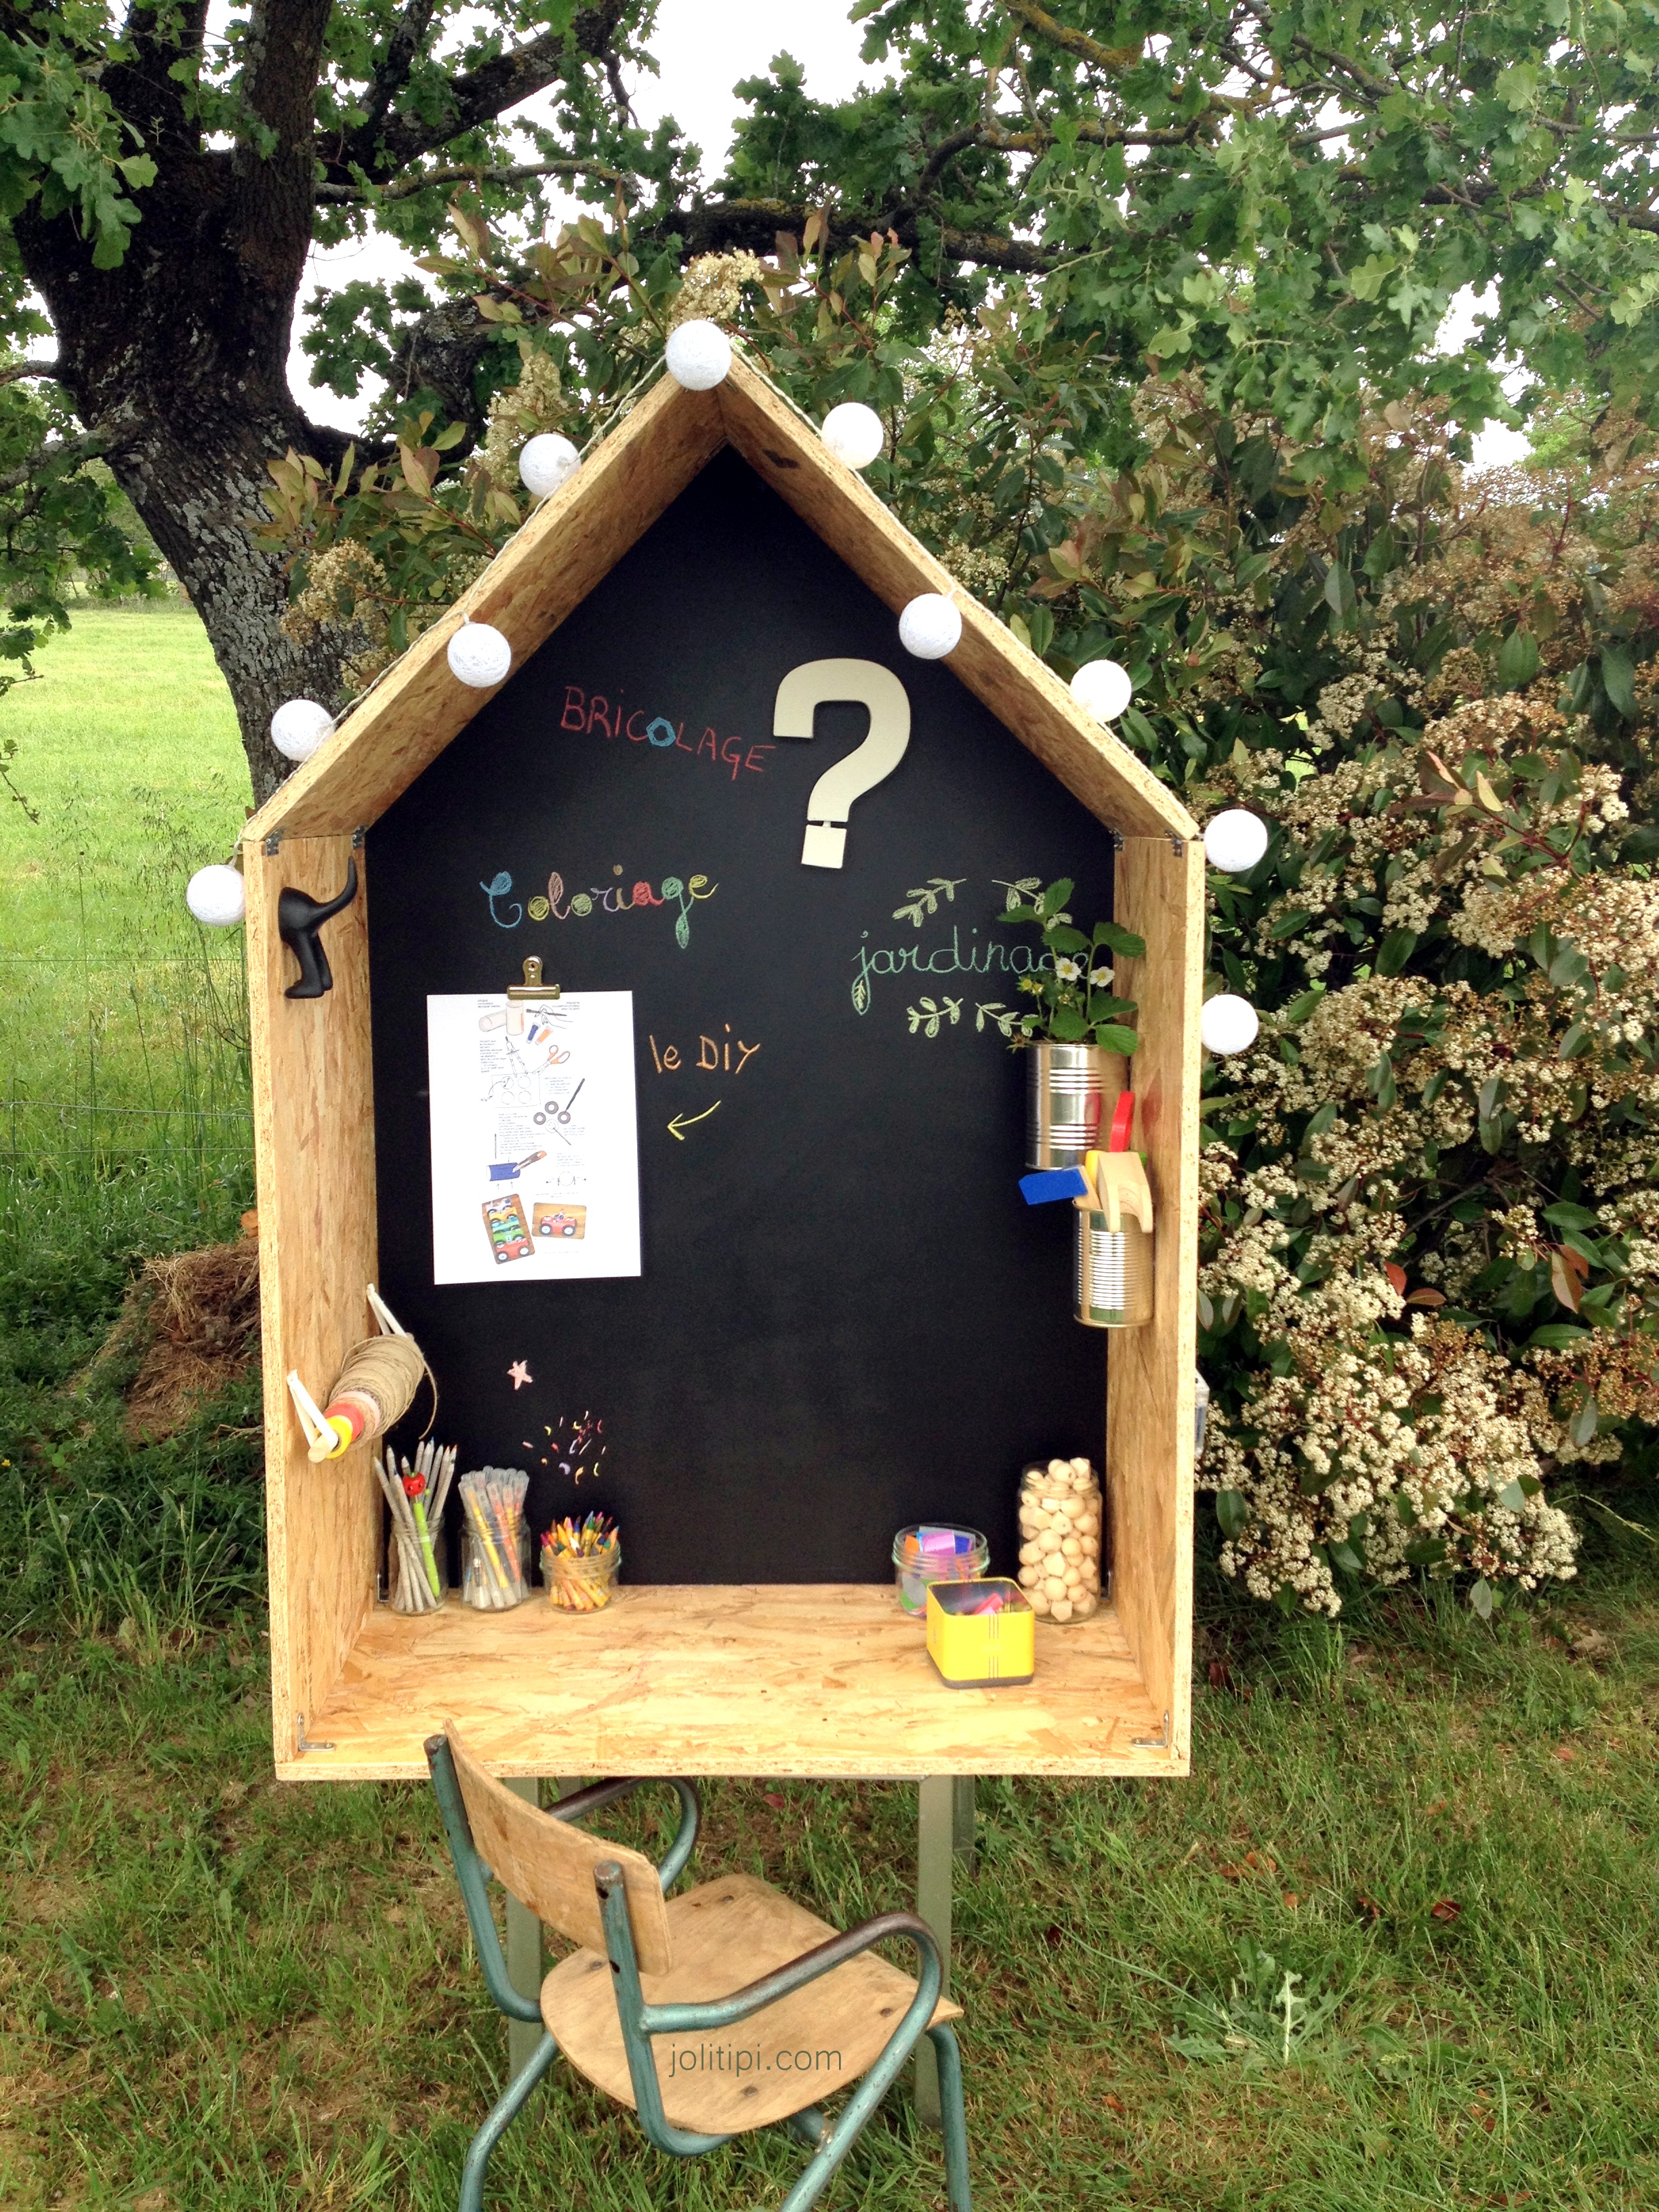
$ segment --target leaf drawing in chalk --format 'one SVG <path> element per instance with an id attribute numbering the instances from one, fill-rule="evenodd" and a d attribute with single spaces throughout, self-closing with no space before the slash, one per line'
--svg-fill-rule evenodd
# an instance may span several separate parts
<path id="1" fill-rule="evenodd" d="M 684 950 L 689 945 L 689 913 L 683 908 L 675 919 L 674 932 L 677 945 Z M 681 896 L 684 887 L 679 879 L 671 877 L 664 879 L 661 888 L 664 897 L 677 898 Z"/>
<path id="2" fill-rule="evenodd" d="M 863 974 L 854 980 L 851 987 L 852 1001 L 857 1012 L 861 1016 L 867 1012 L 870 1001 L 870 994 L 867 979 Z"/>
<path id="3" fill-rule="evenodd" d="M 966 882 L 967 878 L 950 879 L 933 878 L 925 886 L 910 888 L 906 896 L 914 903 L 903 905 L 894 910 L 894 919 L 908 919 L 919 930 L 925 917 L 938 913 L 941 895 L 946 901 L 953 902 L 955 890 Z"/>
<path id="4" fill-rule="evenodd" d="M 981 1002 L 976 1006 L 975 1031 L 982 1034 L 988 1018 L 1005 1038 L 1011 1038 L 1018 1010 L 1006 1006 L 1001 1002 Z"/>
<path id="5" fill-rule="evenodd" d="M 960 1021 L 963 1001 L 946 997 L 940 1005 L 929 997 L 922 997 L 918 1007 L 907 1007 L 910 1025 L 909 1034 L 915 1035 L 920 1030 L 931 1039 L 939 1036 L 941 1022 L 947 1018 L 953 1026 Z"/>
<path id="6" fill-rule="evenodd" d="M 992 879 L 996 887 L 1003 889 L 1006 894 L 1005 908 L 1010 911 L 1027 902 L 1043 886 L 1040 876 L 1012 882 L 997 878 Z"/>

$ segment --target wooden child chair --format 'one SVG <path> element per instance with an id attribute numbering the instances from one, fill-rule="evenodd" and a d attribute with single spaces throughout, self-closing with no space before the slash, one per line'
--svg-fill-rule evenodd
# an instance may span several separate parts
<path id="1" fill-rule="evenodd" d="M 925 2032 L 937 2053 L 950 2212 L 971 2212 L 960 2061 L 950 2021 L 961 2008 L 940 1997 L 942 1963 L 933 1931 L 914 1913 L 886 1912 L 842 1935 L 762 1881 L 730 1875 L 667 1899 L 696 1844 L 700 1803 L 690 1781 L 672 1781 L 683 1808 L 679 1830 L 659 1869 L 641 1853 L 584 1833 L 572 1824 L 642 1784 L 632 1778 L 599 1782 L 542 1813 L 496 1781 L 470 1755 L 452 1722 L 424 1744 L 475 1945 L 492 2000 L 509 2018 L 543 2024 L 543 2039 L 486 2118 L 467 2153 L 459 2212 L 480 2212 L 485 2170 L 493 2148 L 560 2049 L 586 2078 L 635 2112 L 647 2138 L 662 2151 L 691 2157 L 764 2125 L 784 2124 L 814 2154 L 779 2211 L 802 2212 L 815 2202 Z M 580 1947 L 545 1976 L 538 2004 L 511 1987 L 488 1897 L 490 1874 L 541 1919 Z M 875 1954 L 872 1946 L 896 1936 L 914 1943 L 921 1959 L 916 1981 Z M 827 2086 L 860 2085 L 833 2121 L 816 2106 Z"/>

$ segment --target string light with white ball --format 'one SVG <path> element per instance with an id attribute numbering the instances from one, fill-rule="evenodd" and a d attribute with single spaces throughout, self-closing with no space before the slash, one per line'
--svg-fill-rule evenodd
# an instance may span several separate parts
<path id="1" fill-rule="evenodd" d="M 1200 1035 L 1205 1048 L 1218 1056 L 1229 1056 L 1246 1051 L 1255 1041 L 1261 1026 L 1255 1008 L 1245 999 L 1235 994 L 1220 994 L 1205 1002 L 1200 1013 Z"/>
<path id="2" fill-rule="evenodd" d="M 507 639 L 492 625 L 468 621 L 454 632 L 447 643 L 447 656 L 451 672 L 463 684 L 477 690 L 492 689 L 505 680 L 512 666 L 512 647 Z"/>
<path id="3" fill-rule="evenodd" d="M 537 499 L 545 499 L 561 489 L 580 468 L 580 456 L 573 442 L 557 433 L 541 433 L 528 441 L 519 456 L 519 473 L 526 489 Z"/>
<path id="4" fill-rule="evenodd" d="M 1081 665 L 1072 678 L 1069 689 L 1079 705 L 1101 722 L 1115 721 L 1130 703 L 1133 695 L 1133 685 L 1126 670 L 1110 659 L 1103 659 Z"/>
<path id="5" fill-rule="evenodd" d="M 885 441 L 884 426 L 875 410 L 865 404 L 848 401 L 832 408 L 823 420 L 820 434 L 824 446 L 850 468 L 861 471 L 880 455 Z"/>
<path id="6" fill-rule="evenodd" d="M 915 657 L 925 660 L 942 659 L 950 654 L 959 642 L 963 627 L 961 613 L 950 598 L 939 593 L 924 593 L 909 601 L 900 614 L 899 629 L 900 644 Z"/>
<path id="7" fill-rule="evenodd" d="M 246 894 L 243 877 L 235 867 L 224 864 L 212 864 L 198 870 L 188 881 L 185 898 L 189 911 L 198 921 L 208 927 L 228 927 L 240 923 L 246 916 Z"/>
<path id="8" fill-rule="evenodd" d="M 1228 809 L 1212 818 L 1203 836 L 1206 856 L 1211 866 L 1224 872 L 1243 873 L 1255 867 L 1266 853 L 1269 841 L 1268 825 L 1258 816 L 1243 808 Z"/>
<path id="9" fill-rule="evenodd" d="M 273 713 L 270 726 L 270 740 L 276 750 L 291 761 L 302 763 L 314 753 L 335 728 L 334 720 L 326 708 L 317 702 L 298 697 L 283 702 Z"/>
<path id="10" fill-rule="evenodd" d="M 714 388 L 726 378 L 732 361 L 730 340 L 714 321 L 690 319 L 670 332 L 665 349 L 665 363 L 669 374 L 684 389 L 700 392 Z"/>

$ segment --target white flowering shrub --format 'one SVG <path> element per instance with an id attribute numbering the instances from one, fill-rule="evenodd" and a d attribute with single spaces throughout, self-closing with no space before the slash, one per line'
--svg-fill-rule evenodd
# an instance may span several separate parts
<path id="1" fill-rule="evenodd" d="M 1202 1483 L 1216 1491 L 1224 1569 L 1255 1595 L 1334 1614 L 1352 1580 L 1465 1574 L 1482 1612 L 1500 1589 L 1572 1574 L 1576 1534 L 1552 1478 L 1616 1459 L 1659 1419 L 1659 919 L 1653 743 L 1659 697 L 1659 476 L 1628 433 L 1535 477 L 1463 480 L 1433 419 L 1395 414 L 1370 428 L 1350 484 L 1299 485 L 1287 447 L 1258 472 L 1259 497 L 1228 495 L 1225 427 L 1189 416 L 1159 485 L 1187 587 L 1162 643 L 1188 666 L 1154 684 L 1141 737 L 1201 816 L 1244 805 L 1272 825 L 1267 855 L 1243 878 L 1212 877 L 1212 988 L 1241 990 L 1263 1012 L 1257 1048 L 1207 1070 L 1200 1361 L 1215 1392 Z M 1103 576 L 1097 593 L 1108 623 L 1078 642 L 1126 659 L 1127 604 Z"/>

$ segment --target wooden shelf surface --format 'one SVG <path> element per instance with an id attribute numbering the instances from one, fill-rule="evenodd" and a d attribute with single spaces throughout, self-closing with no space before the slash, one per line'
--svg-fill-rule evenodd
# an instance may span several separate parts
<path id="1" fill-rule="evenodd" d="M 922 1626 L 902 1613 L 890 1584 L 624 1586 L 610 1609 L 587 1616 L 558 1613 L 540 1594 L 504 1614 L 471 1611 L 452 1595 L 437 1613 L 407 1617 L 375 1605 L 349 1654 L 339 1686 L 305 1727 L 313 1747 L 277 1764 L 280 1778 L 297 1781 L 424 1778 L 423 1740 L 453 1716 L 477 1754 L 501 1775 L 680 1774 L 699 1776 L 910 1778 L 940 1774 L 1164 1775 L 1185 1773 L 1186 1760 L 1164 1747 L 1165 1715 L 1153 1710 L 1111 1607 L 1077 1627 L 1038 1624 L 1036 1677 L 1030 1686 L 963 1691 L 944 1686 L 927 1655 Z"/>

